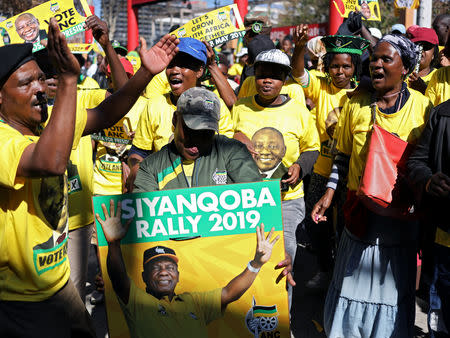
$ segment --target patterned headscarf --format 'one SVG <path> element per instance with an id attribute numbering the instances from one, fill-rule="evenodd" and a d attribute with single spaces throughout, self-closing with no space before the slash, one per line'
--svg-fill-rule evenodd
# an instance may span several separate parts
<path id="1" fill-rule="evenodd" d="M 417 46 L 407 38 L 401 35 L 391 34 L 387 34 L 382 37 L 378 42 L 375 48 L 382 42 L 386 42 L 392 45 L 397 51 L 402 59 L 403 65 L 408 72 L 408 74 L 412 73 L 418 61 L 419 55 L 419 50 Z"/>

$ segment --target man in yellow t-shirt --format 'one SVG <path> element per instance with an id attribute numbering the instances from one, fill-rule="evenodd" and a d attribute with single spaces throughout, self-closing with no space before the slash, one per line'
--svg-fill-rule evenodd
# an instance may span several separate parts
<path id="1" fill-rule="evenodd" d="M 121 91 L 93 109 L 76 109 L 76 85 L 80 67 L 67 46 L 64 35 L 60 32 L 56 19 L 51 18 L 49 28 L 48 46 L 58 74 L 59 82 L 52 114 L 45 128 L 40 125 L 47 120 L 47 109 L 45 76 L 31 55 L 32 46 L 28 44 L 13 44 L 0 48 L 0 120 L 0 141 L 5 159 L 0 170 L 0 322 L 0 337 L 44 335 L 48 337 L 67 337 L 76 332 L 84 337 L 94 337 L 95 333 L 83 303 L 69 278 L 70 271 L 67 256 L 67 230 L 68 226 L 67 195 L 68 191 L 66 169 L 71 150 L 78 144 L 80 137 L 102 129 L 117 122 L 132 105 L 153 75 L 161 71 L 171 59 L 176 50 L 176 38 L 167 36 L 148 52 L 145 47 L 142 53 L 146 67 L 123 87 Z"/>
<path id="2" fill-rule="evenodd" d="M 158 151 L 171 140 L 173 134 L 172 123 L 173 114 L 176 109 L 176 104 L 180 95 L 188 89 L 197 86 L 205 70 L 207 62 L 207 52 L 206 47 L 201 41 L 191 38 L 180 38 L 179 52 L 166 69 L 166 73 L 171 90 L 170 93 L 154 96 L 149 101 L 146 108 L 141 114 L 129 155 L 128 161 L 131 172 L 127 180 L 126 186 L 127 192 L 132 192 L 133 188 L 133 184 L 140 162 L 151 153 Z M 220 99 L 221 105 L 220 110 L 219 133 L 232 138 L 233 132 L 233 127 L 230 113 L 224 102 Z"/>
<path id="3" fill-rule="evenodd" d="M 127 323 L 131 336 L 137 338 L 150 336 L 157 338 L 173 338 L 182 337 L 187 335 L 202 338 L 208 338 L 207 325 L 214 320 L 221 318 L 229 304 L 239 299 L 253 283 L 261 267 L 268 262 L 271 256 L 272 249 L 278 238 L 271 240 L 271 233 L 266 237 L 264 230 L 264 224 L 257 228 L 257 246 L 253 260 L 249 261 L 244 271 L 232 279 L 225 287 L 203 292 L 185 292 L 181 294 L 176 294 L 175 289 L 179 281 L 179 260 L 173 249 L 161 245 L 144 250 L 142 279 L 146 285 L 145 291 L 138 288 L 133 280 L 128 276 L 126 267 L 121 253 L 120 240 L 126 235 L 127 229 L 121 223 L 121 215 L 119 210 L 116 215 L 109 215 L 104 204 L 104 221 L 96 214 L 97 219 L 101 225 L 108 244 L 107 270 Z M 114 203 L 111 199 L 111 210 L 114 210 Z"/>

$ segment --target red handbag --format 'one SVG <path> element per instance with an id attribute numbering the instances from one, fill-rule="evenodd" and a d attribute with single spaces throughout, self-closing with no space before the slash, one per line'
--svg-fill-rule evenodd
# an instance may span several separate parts
<path id="1" fill-rule="evenodd" d="M 388 216 L 396 218 L 415 218 L 413 202 L 413 195 L 408 186 L 406 179 L 406 162 L 413 149 L 412 145 L 375 124 L 376 109 L 376 105 L 372 107 L 373 121 L 374 121 L 370 137 L 369 145 L 365 167 L 360 181 L 360 185 L 357 194 L 367 208 L 376 213 L 384 216 Z"/>

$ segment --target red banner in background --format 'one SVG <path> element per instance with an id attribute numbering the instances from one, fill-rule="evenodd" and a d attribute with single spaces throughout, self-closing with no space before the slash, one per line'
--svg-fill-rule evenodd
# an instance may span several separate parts
<path id="1" fill-rule="evenodd" d="M 286 26 L 282 27 L 276 27 L 272 28 L 270 35 L 271 40 L 277 40 L 277 39 L 281 41 L 286 35 L 293 35 L 293 31 L 296 26 Z M 317 23 L 315 24 L 308 24 L 308 31 L 309 39 L 320 35 L 322 36 L 327 34 L 328 23 Z"/>

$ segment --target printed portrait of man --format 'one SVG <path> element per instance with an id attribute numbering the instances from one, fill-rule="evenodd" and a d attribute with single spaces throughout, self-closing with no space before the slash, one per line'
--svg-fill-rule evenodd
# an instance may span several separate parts
<path id="1" fill-rule="evenodd" d="M 47 34 L 45 30 L 40 30 L 39 21 L 33 14 L 29 13 L 23 13 L 16 18 L 15 23 L 16 32 L 17 32 L 21 39 L 23 39 L 25 43 L 35 43 L 47 38 Z"/>
<path id="2" fill-rule="evenodd" d="M 254 159 L 261 173 L 264 178 L 280 178 L 289 170 L 281 163 L 286 151 L 283 135 L 277 129 L 270 127 L 266 127 L 255 132 L 252 138 L 252 141 L 254 148 L 258 155 L 254 155 Z"/>

